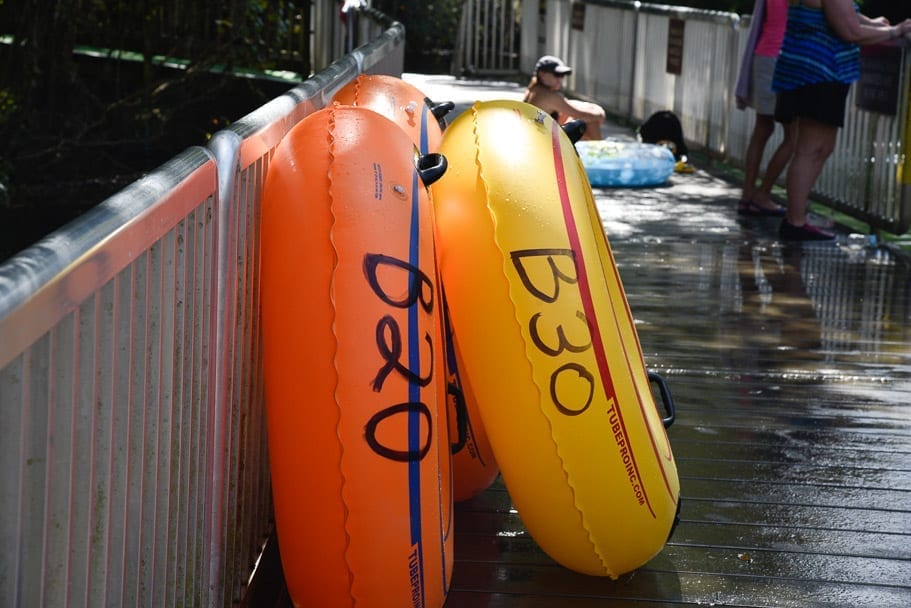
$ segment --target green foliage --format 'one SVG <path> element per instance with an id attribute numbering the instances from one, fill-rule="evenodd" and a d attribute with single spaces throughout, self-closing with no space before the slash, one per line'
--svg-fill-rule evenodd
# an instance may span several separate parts
<path id="1" fill-rule="evenodd" d="M 372 6 L 403 24 L 406 30 L 406 69 L 414 69 L 415 66 L 408 66 L 407 62 L 413 62 L 423 57 L 451 55 L 457 36 L 459 21 L 462 10 L 463 0 L 433 0 L 429 2 L 418 0 L 375 0 Z"/>
<path id="2" fill-rule="evenodd" d="M 210 0 L 205 2 L 110 0 L 0 0 L 0 135 L 0 259 L 101 200 L 189 145 L 203 145 L 210 135 L 288 89 L 287 84 L 220 76 L 223 70 L 269 68 L 309 72 L 310 0 Z"/>
<path id="3" fill-rule="evenodd" d="M 0 89 L 0 125 L 7 123 L 17 110 L 17 104 L 14 96 L 11 90 L 7 88 Z"/>

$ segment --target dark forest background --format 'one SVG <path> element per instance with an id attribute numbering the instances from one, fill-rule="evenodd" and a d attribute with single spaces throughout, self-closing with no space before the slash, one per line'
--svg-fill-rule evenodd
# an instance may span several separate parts
<path id="1" fill-rule="evenodd" d="M 306 38 L 310 29 L 308 0 L 210 0 L 201 3 L 172 0 L 0 0 L 0 261 L 65 223 L 191 145 L 204 145 L 212 134 L 288 89 L 289 83 L 212 74 L 212 68 L 283 69 L 308 74 L 310 63 Z M 451 56 L 462 6 L 462 0 L 374 0 L 371 5 L 406 26 L 406 71 L 427 71 L 427 55 Z M 870 15 L 884 14 L 894 20 L 911 15 L 911 0 L 865 0 L 865 12 Z M 669 4 L 743 13 L 752 12 L 753 0 L 683 0 Z M 73 53 L 77 45 L 131 51 L 130 61 Z M 186 70 L 167 70 L 153 64 L 154 54 L 185 60 Z"/>

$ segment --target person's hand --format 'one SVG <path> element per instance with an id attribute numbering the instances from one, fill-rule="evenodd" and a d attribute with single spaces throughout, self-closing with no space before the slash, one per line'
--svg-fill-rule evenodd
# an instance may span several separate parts
<path id="1" fill-rule="evenodd" d="M 901 46 L 906 46 L 911 40 L 911 17 L 897 24 L 888 27 L 886 30 L 889 34 L 889 38 L 885 42 L 886 45 Z"/>
<path id="2" fill-rule="evenodd" d="M 884 16 L 879 16 L 881 17 L 871 18 L 870 21 L 872 25 L 878 25 L 889 26 L 890 24 L 889 20 Z"/>
<path id="3" fill-rule="evenodd" d="M 911 18 L 909 18 L 894 26 L 896 32 L 894 37 L 899 38 L 903 37 L 907 39 L 911 39 Z"/>

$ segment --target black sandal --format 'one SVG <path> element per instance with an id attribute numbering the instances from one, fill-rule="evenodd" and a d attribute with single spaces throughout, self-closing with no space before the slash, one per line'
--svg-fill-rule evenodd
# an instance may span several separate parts
<path id="1" fill-rule="evenodd" d="M 835 239 L 835 234 L 819 228 L 808 223 L 801 226 L 795 226 L 791 224 L 786 220 L 782 220 L 779 230 L 779 235 L 782 240 L 797 241 L 825 241 Z"/>
<path id="2" fill-rule="evenodd" d="M 782 217 L 786 214 L 786 210 L 784 207 L 777 206 L 771 209 L 763 207 L 750 199 L 740 199 L 738 206 L 738 214 L 742 215 L 751 216 Z"/>

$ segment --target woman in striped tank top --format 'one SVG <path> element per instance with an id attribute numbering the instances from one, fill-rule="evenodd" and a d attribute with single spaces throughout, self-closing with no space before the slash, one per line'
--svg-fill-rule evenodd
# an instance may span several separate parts
<path id="1" fill-rule="evenodd" d="M 893 26 L 883 17 L 872 19 L 863 15 L 852 0 L 789 0 L 787 24 L 781 51 L 776 63 L 772 87 L 778 95 L 774 119 L 785 124 L 797 121 L 797 137 L 795 153 L 787 172 L 787 211 L 780 228 L 780 238 L 787 240 L 829 240 L 835 236 L 807 223 L 808 197 L 836 143 L 837 134 L 844 121 L 846 99 L 851 85 L 860 76 L 860 60 L 859 45 L 883 43 L 911 34 L 911 18 Z"/>

